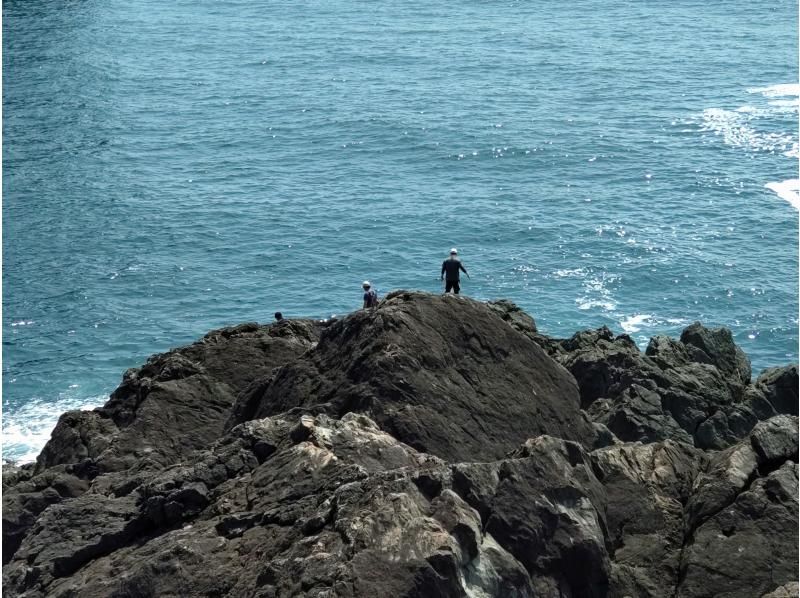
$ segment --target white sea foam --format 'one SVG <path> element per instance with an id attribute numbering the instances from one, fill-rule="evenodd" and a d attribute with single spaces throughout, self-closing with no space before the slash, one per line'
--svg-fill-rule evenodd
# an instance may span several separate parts
<path id="1" fill-rule="evenodd" d="M 687 324 L 688 320 L 684 318 L 668 318 L 665 320 L 668 324 L 677 325 L 682 325 Z"/>
<path id="2" fill-rule="evenodd" d="M 629 334 L 639 332 L 643 326 L 648 325 L 652 323 L 653 316 L 649 314 L 638 314 L 626 318 L 620 321 L 620 325 L 624 331 Z"/>
<path id="3" fill-rule="evenodd" d="M 701 131 L 710 132 L 719 137 L 727 145 L 753 152 L 780 153 L 787 157 L 798 159 L 800 152 L 795 125 L 791 130 L 775 131 L 777 122 L 785 123 L 778 126 L 784 128 L 787 115 L 795 114 L 799 111 L 800 84 L 791 83 L 746 89 L 749 93 L 762 96 L 768 101 L 758 100 L 731 110 L 715 107 L 704 110 L 699 119 L 690 121 L 699 125 Z"/>
<path id="4" fill-rule="evenodd" d="M 52 431 L 62 413 L 68 410 L 88 410 L 101 405 L 107 400 L 106 396 L 77 398 L 73 397 L 63 397 L 56 401 L 48 402 L 41 399 L 32 399 L 9 416 L 7 406 L 4 410 L 2 426 L 2 457 L 4 461 L 13 461 L 17 463 L 27 463 L 35 460 L 38 454 L 49 439 Z"/>
<path id="5" fill-rule="evenodd" d="M 591 299 L 586 297 L 583 297 L 576 299 L 577 309 L 583 310 L 600 309 L 607 312 L 615 310 L 617 304 L 613 301 L 605 301 L 598 299 Z"/>
<path id="6" fill-rule="evenodd" d="M 800 84 L 796 83 L 792 83 L 788 84 L 778 84 L 765 87 L 749 88 L 746 90 L 750 93 L 758 93 L 766 97 L 775 97 L 800 96 Z"/>
<path id="7" fill-rule="evenodd" d="M 800 179 L 791 179 L 779 182 L 771 182 L 766 184 L 765 187 L 775 192 L 780 197 L 789 203 L 795 208 L 800 210 Z"/>
<path id="8" fill-rule="evenodd" d="M 562 269 L 554 271 L 553 274 L 556 278 L 568 278 L 581 277 L 586 274 L 586 270 L 583 268 L 577 268 L 573 269 Z"/>
<path id="9" fill-rule="evenodd" d="M 607 312 L 611 312 L 616 309 L 617 303 L 607 285 L 616 281 L 619 277 L 613 274 L 601 273 L 593 273 L 590 269 L 582 268 L 559 269 L 552 272 L 550 276 L 557 279 L 574 278 L 582 280 L 583 293 L 574 299 L 579 310 L 590 310 L 597 309 Z M 588 253 L 581 256 L 587 258 L 591 257 Z"/>
<path id="10" fill-rule="evenodd" d="M 752 111 L 730 110 L 718 108 L 710 108 L 703 111 L 700 126 L 701 131 L 711 132 L 720 137 L 726 145 L 756 152 L 780 152 L 785 154 L 796 150 L 796 136 L 792 133 L 759 131 L 752 123 L 760 118 L 760 112 L 756 110 Z"/>
<path id="11" fill-rule="evenodd" d="M 535 272 L 539 271 L 536 267 L 529 265 L 519 265 L 515 267 L 514 266 L 513 271 L 524 274 Z"/>
<path id="12" fill-rule="evenodd" d="M 611 312 L 617 308 L 617 302 L 607 284 L 615 282 L 618 277 L 612 274 L 610 275 L 604 273 L 600 276 L 587 279 L 583 281 L 584 295 L 576 299 L 575 302 L 580 310 L 600 309 L 606 312 Z"/>
<path id="13" fill-rule="evenodd" d="M 768 101 L 769 105 L 777 107 L 786 108 L 793 110 L 797 109 L 799 104 L 798 102 L 798 98 L 787 100 L 786 99 L 774 100 Z"/>

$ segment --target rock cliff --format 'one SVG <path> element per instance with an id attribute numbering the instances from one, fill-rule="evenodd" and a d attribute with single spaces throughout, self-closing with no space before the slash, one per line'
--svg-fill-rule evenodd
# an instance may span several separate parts
<path id="1" fill-rule="evenodd" d="M 693 324 L 677 339 L 656 336 L 643 354 L 629 337 L 602 328 L 559 340 L 540 335 L 532 318 L 507 301 L 481 303 L 462 297 L 395 292 L 376 307 L 332 322 L 286 321 L 268 326 L 249 324 L 213 332 L 195 344 L 160 355 L 128 373 L 102 409 L 64 413 L 36 464 L 3 468 L 3 585 L 6 595 L 32 597 L 281 596 L 534 597 L 764 597 L 797 595 L 798 431 L 798 367 L 773 368 L 752 379 L 749 362 L 727 331 Z"/>

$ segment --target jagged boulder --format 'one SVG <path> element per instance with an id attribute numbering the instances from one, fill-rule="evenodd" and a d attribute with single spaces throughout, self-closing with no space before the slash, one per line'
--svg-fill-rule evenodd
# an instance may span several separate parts
<path id="1" fill-rule="evenodd" d="M 774 588 L 776 582 L 783 584 L 797 577 L 797 550 L 798 468 L 796 462 L 788 461 L 777 469 L 757 478 L 736 495 L 731 504 L 712 516 L 697 529 L 691 528 L 691 543 L 687 545 L 683 557 L 683 569 L 676 596 L 707 596 L 711 590 L 718 596 L 739 597 L 757 596 Z"/>
<path id="2" fill-rule="evenodd" d="M 236 396 L 256 379 L 301 355 L 317 341 L 324 323 L 294 319 L 267 326 L 248 324 L 212 331 L 197 343 L 150 358 L 144 366 L 127 371 L 120 386 L 113 392 L 105 405 L 92 411 L 69 412 L 63 415 L 37 461 L 37 471 L 60 464 L 72 464 L 90 458 L 99 472 L 117 471 L 148 463 L 157 468 L 166 465 L 220 437 Z"/>
<path id="3" fill-rule="evenodd" d="M 634 342 L 626 335 L 614 336 L 610 329 L 604 327 L 599 329 L 579 332 L 569 339 L 560 342 L 560 351 L 557 355 L 557 360 L 565 366 L 574 376 L 579 385 L 582 408 L 586 409 L 597 399 L 615 397 L 633 383 L 650 379 L 659 372 L 644 360 Z"/>
<path id="4" fill-rule="evenodd" d="M 47 510 L 4 572 L 4 588 L 14 596 L 121 596 L 125 595 L 236 596 L 509 596 L 556 595 L 597 597 L 607 595 L 609 560 L 605 546 L 604 497 L 588 456 L 578 444 L 546 436 L 530 440 L 507 459 L 486 463 L 448 464 L 396 441 L 365 416 L 349 413 L 340 420 L 303 416 L 295 421 L 271 418 L 244 423 L 209 451 L 198 453 L 194 464 L 168 468 L 126 496 L 113 497 L 88 493 Z"/>
<path id="5" fill-rule="evenodd" d="M 610 595 L 661 598 L 672 598 L 680 573 L 680 560 L 684 537 L 684 506 L 690 498 L 695 481 L 706 465 L 707 460 L 703 452 L 688 445 L 667 440 L 650 444 L 632 443 L 603 448 L 592 453 L 593 468 L 606 491 L 607 508 L 608 538 L 612 562 Z"/>
<path id="6" fill-rule="evenodd" d="M 694 444 L 693 436 L 688 432 L 664 409 L 661 394 L 650 388 L 633 383 L 620 393 L 616 400 L 606 399 L 598 399 L 589 406 L 588 413 L 593 420 L 606 426 L 619 438 L 626 440 L 636 440 L 646 442 L 652 442 L 669 439 Z"/>
<path id="7" fill-rule="evenodd" d="M 762 595 L 795 579 L 797 557 L 797 418 L 780 416 L 757 425 L 750 435 L 724 451 L 708 453 L 684 444 L 671 442 L 623 444 L 594 451 L 591 456 L 596 474 L 606 491 L 608 535 L 612 565 L 610 595 L 660 598 L 718 596 L 745 598 Z"/>
<path id="8" fill-rule="evenodd" d="M 691 443 L 700 448 L 720 450 L 732 445 L 748 434 L 757 422 L 779 413 L 797 413 L 797 367 L 790 366 L 765 372 L 753 385 L 749 361 L 740 348 L 734 344 L 730 331 L 724 328 L 710 329 L 696 323 L 685 329 L 679 340 L 661 336 L 652 338 L 643 355 L 628 335 L 615 336 L 608 328 L 580 332 L 569 339 L 559 341 L 555 350 L 551 339 L 542 345 L 574 375 L 579 385 L 582 405 L 594 422 L 603 424 L 621 440 L 650 442 L 670 439 Z"/>
<path id="9" fill-rule="evenodd" d="M 18 588 L 49 588 L 57 579 L 69 577 L 87 563 L 134 542 L 145 530 L 133 497 L 117 498 L 84 494 L 79 497 L 53 505 L 44 511 L 15 555 L 14 560 L 8 569 L 8 577 L 4 584 L 7 590 L 13 591 Z"/>
<path id="10" fill-rule="evenodd" d="M 2 520 L 3 542 L 2 546 L 3 564 L 8 563 L 18 548 L 31 526 L 35 523 L 38 516 L 49 506 L 65 499 L 78 496 L 87 490 L 89 486 L 88 482 L 66 472 L 61 468 L 54 468 L 34 477 L 17 480 L 14 486 L 4 487 L 3 498 Z"/>
<path id="11" fill-rule="evenodd" d="M 98 481 L 107 493 L 137 486 L 142 481 L 134 471 L 157 471 L 212 443 L 221 436 L 236 396 L 254 380 L 306 352 L 317 340 L 324 323 L 299 320 L 264 326 L 247 324 L 210 332 L 199 342 L 151 358 L 143 367 L 126 372 L 122 383 L 104 406 L 92 411 L 73 411 L 63 414 L 33 467 L 26 467 L 24 475 L 4 480 L 3 513 L 3 563 L 8 562 L 18 547 L 27 530 L 46 507 L 82 493 L 98 474 L 118 473 Z"/>
<path id="12" fill-rule="evenodd" d="M 528 438 L 545 433 L 591 445 L 594 431 L 580 412 L 576 381 L 529 337 L 498 315 L 496 309 L 464 297 L 401 292 L 388 295 L 376 309 L 357 312 L 337 321 L 325 330 L 315 350 L 283 368 L 271 379 L 242 395 L 232 423 L 273 415 L 296 408 L 338 416 L 351 411 L 367 413 L 386 431 L 415 448 L 453 461 L 498 458 Z"/>
<path id="13" fill-rule="evenodd" d="M 114 422 L 95 411 L 70 411 L 61 415 L 50 439 L 37 458 L 36 470 L 41 471 L 54 466 L 65 463 L 78 463 L 88 459 L 96 459 L 109 445 L 112 437 L 118 430 Z"/>
<path id="14" fill-rule="evenodd" d="M 205 447 L 221 436 L 237 395 L 256 379 L 302 355 L 317 341 L 322 324 L 298 319 L 265 326 L 246 324 L 209 333 L 198 343 L 150 359 L 144 367 L 127 372 L 120 387 L 113 392 L 108 402 L 97 411 L 114 422 L 120 429 L 106 452 L 95 460 L 102 471 L 116 471 L 146 462 L 158 467 L 170 464 L 194 450 Z"/>
<path id="15" fill-rule="evenodd" d="M 776 414 L 798 415 L 798 370 L 797 365 L 789 365 L 789 366 L 770 368 L 763 371 L 756 380 L 756 386 L 763 394 L 765 399 L 772 407 Z"/>
<path id="16" fill-rule="evenodd" d="M 681 343 L 690 351 L 692 361 L 700 363 L 708 363 L 713 365 L 722 373 L 732 377 L 743 384 L 749 383 L 751 379 L 751 369 L 750 362 L 745 354 L 734 342 L 730 330 L 726 328 L 711 329 L 704 326 L 698 321 L 683 330 L 680 339 Z"/>
<path id="17" fill-rule="evenodd" d="M 680 577 L 675 596 L 706 596 L 712 587 L 719 596 L 759 596 L 796 579 L 798 554 L 796 529 L 798 524 L 798 421 L 796 417 L 780 416 L 757 425 L 747 439 L 715 455 L 706 471 L 698 477 L 687 505 L 686 516 L 686 530 Z"/>
<path id="18" fill-rule="evenodd" d="M 800 591 L 800 585 L 796 582 L 791 582 L 781 586 L 773 591 L 763 595 L 762 598 L 796 598 Z"/>

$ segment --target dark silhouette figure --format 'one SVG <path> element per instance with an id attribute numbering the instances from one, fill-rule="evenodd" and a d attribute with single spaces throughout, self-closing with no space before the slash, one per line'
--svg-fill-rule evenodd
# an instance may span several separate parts
<path id="1" fill-rule="evenodd" d="M 464 272 L 468 278 L 471 278 L 469 274 L 458 257 L 458 252 L 456 248 L 450 250 L 450 257 L 443 261 L 440 280 L 445 280 L 445 294 L 452 290 L 455 295 L 460 293 L 460 272 Z"/>

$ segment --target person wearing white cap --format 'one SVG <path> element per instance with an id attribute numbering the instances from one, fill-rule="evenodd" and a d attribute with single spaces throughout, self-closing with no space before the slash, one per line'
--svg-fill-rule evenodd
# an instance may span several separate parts
<path id="1" fill-rule="evenodd" d="M 445 280 L 445 293 L 452 291 L 457 295 L 460 291 L 460 272 L 462 271 L 470 278 L 469 274 L 458 257 L 458 252 L 456 248 L 450 249 L 450 258 L 443 261 L 441 272 L 440 280 Z"/>
<path id="2" fill-rule="evenodd" d="M 362 284 L 362 289 L 364 290 L 363 301 L 363 309 L 371 308 L 377 306 L 378 300 L 377 292 L 373 289 L 371 283 L 368 281 L 364 281 Z"/>

